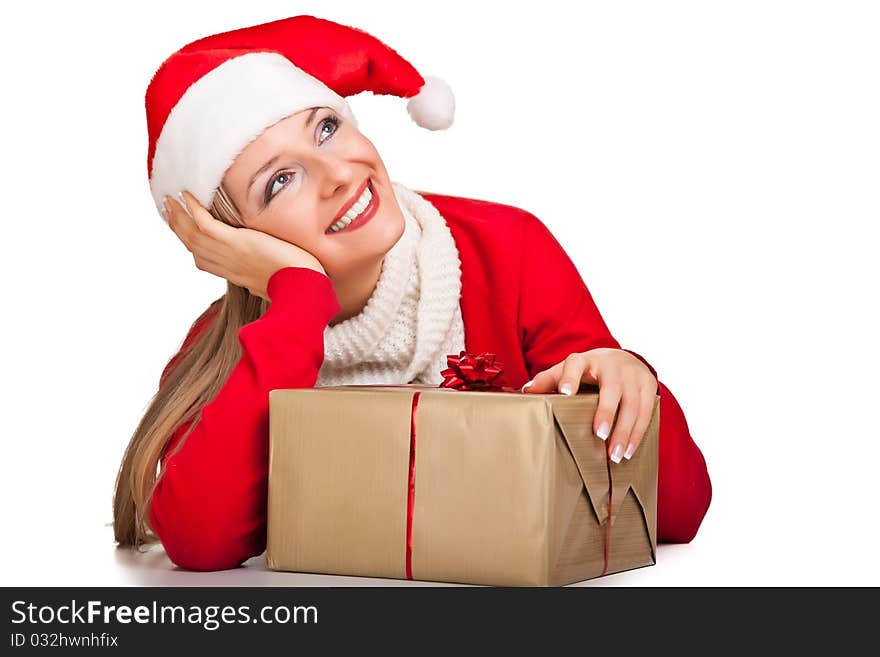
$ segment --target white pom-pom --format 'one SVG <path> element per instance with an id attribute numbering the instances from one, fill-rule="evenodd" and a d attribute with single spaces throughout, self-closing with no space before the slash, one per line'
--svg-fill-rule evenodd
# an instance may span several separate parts
<path id="1" fill-rule="evenodd" d="M 446 129 L 453 123 L 455 104 L 454 97 L 450 86 L 442 79 L 431 76 L 424 76 L 425 83 L 417 95 L 409 99 L 407 106 L 407 111 L 415 122 L 421 127 L 433 130 L 441 130 Z"/>

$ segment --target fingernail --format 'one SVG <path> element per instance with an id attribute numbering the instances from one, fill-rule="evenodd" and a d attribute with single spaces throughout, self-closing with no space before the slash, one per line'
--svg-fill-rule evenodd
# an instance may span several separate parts
<path id="1" fill-rule="evenodd" d="M 627 459 L 628 460 L 630 460 L 634 452 L 634 446 L 631 442 L 627 447 L 623 457 Z"/>
<path id="2" fill-rule="evenodd" d="M 182 192 L 178 192 L 176 196 L 179 201 L 180 207 L 185 212 L 187 216 L 194 219 L 193 213 L 189 209 L 185 199 Z"/>
<path id="3" fill-rule="evenodd" d="M 618 443 L 614 448 L 610 456 L 611 460 L 615 463 L 619 463 L 621 459 L 621 454 L 623 450 L 622 445 Z"/>
<path id="4" fill-rule="evenodd" d="M 521 389 L 521 392 L 525 392 L 526 388 L 530 387 L 534 384 L 534 380 L 530 380 L 530 381 L 523 385 Z"/>
<path id="5" fill-rule="evenodd" d="M 600 425 L 596 435 L 604 441 L 608 438 L 609 432 L 609 426 L 607 422 L 603 421 Z"/>
<path id="6" fill-rule="evenodd" d="M 562 394 L 569 395 L 573 394 L 572 393 L 572 386 L 568 383 L 564 383 L 560 386 L 559 390 Z"/>

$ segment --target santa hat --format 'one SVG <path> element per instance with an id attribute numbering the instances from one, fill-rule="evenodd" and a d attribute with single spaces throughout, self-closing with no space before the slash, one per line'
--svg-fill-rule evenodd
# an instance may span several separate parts
<path id="1" fill-rule="evenodd" d="M 165 197 L 187 190 L 204 206 L 209 208 L 217 188 L 238 154 L 267 128 L 298 111 L 317 106 L 329 106 L 357 127 L 355 118 L 344 97 L 366 91 L 408 98 L 407 110 L 417 125 L 434 131 L 451 126 L 455 102 L 449 86 L 439 78 L 421 76 L 410 63 L 376 38 L 363 31 L 312 16 L 301 15 L 201 38 L 187 45 L 166 59 L 151 79 L 145 98 L 149 140 L 147 165 L 152 195 L 161 216 Z"/>

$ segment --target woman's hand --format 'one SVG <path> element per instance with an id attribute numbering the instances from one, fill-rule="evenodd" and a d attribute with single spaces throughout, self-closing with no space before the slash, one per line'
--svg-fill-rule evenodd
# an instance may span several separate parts
<path id="1" fill-rule="evenodd" d="M 581 382 L 600 386 L 599 398 L 592 431 L 604 441 L 608 438 L 609 429 L 614 423 L 614 430 L 608 445 L 611 460 L 619 464 L 621 456 L 630 459 L 642 440 L 651 419 L 658 385 L 657 379 L 639 359 L 623 350 L 608 348 L 599 348 L 584 352 L 571 354 L 563 361 L 537 374 L 533 380 L 523 386 L 522 393 L 544 393 L 557 391 L 567 394 L 576 393 Z M 619 404 L 621 408 L 615 424 L 613 420 Z"/>
<path id="2" fill-rule="evenodd" d="M 172 197 L 166 196 L 165 205 L 168 224 L 192 254 L 198 269 L 214 274 L 249 290 L 252 294 L 268 300 L 267 287 L 268 281 L 275 272 L 284 267 L 306 267 L 326 275 L 322 265 L 312 254 L 297 246 L 263 232 L 246 228 L 235 228 L 215 218 L 188 192 L 184 191 L 182 195 L 186 204 L 187 211 Z"/>

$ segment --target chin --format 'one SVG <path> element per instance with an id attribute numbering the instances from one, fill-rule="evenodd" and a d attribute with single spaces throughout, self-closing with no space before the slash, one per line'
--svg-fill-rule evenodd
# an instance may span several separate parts
<path id="1" fill-rule="evenodd" d="M 393 211 L 383 213 L 374 217 L 375 229 L 374 233 L 378 249 L 382 254 L 387 253 L 399 240 L 402 236 L 405 230 L 405 220 L 403 215 L 398 208 L 394 208 Z"/>
<path id="2" fill-rule="evenodd" d="M 388 218 L 388 224 L 394 237 L 391 246 L 398 241 L 405 231 L 405 219 L 402 212 L 395 202 L 393 210 L 394 210 L 391 214 L 392 216 Z"/>
<path id="3" fill-rule="evenodd" d="M 402 235 L 405 229 L 405 220 L 401 209 L 393 192 L 389 186 L 383 183 L 378 190 L 380 201 L 380 207 L 376 215 L 373 219 L 377 233 L 380 232 L 387 236 L 391 241 L 388 247 L 390 249 L 393 244 L 397 242 Z M 380 226 L 382 230 L 378 230 Z"/>

